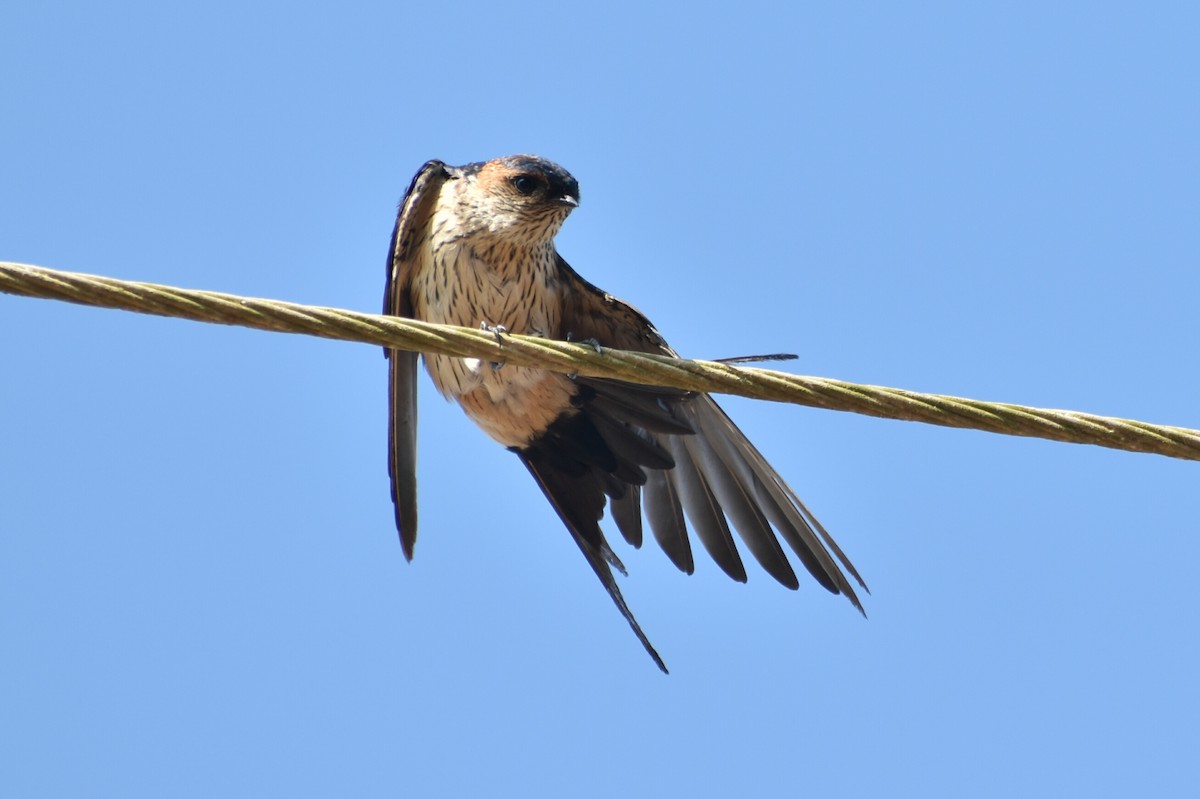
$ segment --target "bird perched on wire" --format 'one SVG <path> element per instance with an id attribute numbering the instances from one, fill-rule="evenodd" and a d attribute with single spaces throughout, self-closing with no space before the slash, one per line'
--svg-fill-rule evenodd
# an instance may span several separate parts
<path id="1" fill-rule="evenodd" d="M 636 548 L 643 541 L 642 511 L 659 545 L 678 568 L 691 574 L 695 564 L 684 516 L 715 563 L 736 581 L 748 579 L 729 522 L 753 557 L 780 583 L 795 590 L 799 583 L 775 533 L 785 541 L 818 583 L 863 609 L 845 572 L 866 586 L 836 542 L 709 395 L 429 353 L 424 363 L 438 391 L 458 404 L 488 435 L 517 455 L 531 473 L 647 652 L 665 673 L 666 668 L 623 599 L 611 569 L 626 572 L 598 525 L 606 505 L 623 537 Z M 384 312 L 407 318 L 557 339 L 592 342 L 599 346 L 678 357 L 642 313 L 581 278 L 556 251 L 554 237 L 579 200 L 578 182 L 567 170 L 541 157 L 518 155 L 457 167 L 430 160 L 415 176 L 399 208 L 388 260 Z M 389 349 L 389 470 L 396 521 L 404 554 L 411 560 L 417 532 L 416 461 L 416 352 Z"/>

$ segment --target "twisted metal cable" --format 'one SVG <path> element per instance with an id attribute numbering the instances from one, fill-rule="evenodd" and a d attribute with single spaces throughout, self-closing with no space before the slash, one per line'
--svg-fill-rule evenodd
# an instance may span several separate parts
<path id="1" fill-rule="evenodd" d="M 486 331 L 352 311 L 129 281 L 0 261 L 0 292 L 163 316 L 364 343 L 542 368 L 568 373 L 709 392 L 718 392 L 880 417 L 1158 454 L 1181 459 L 1200 460 L 1200 431 L 1064 410 L 1053 410 L 909 391 L 706 361 L 685 360 L 589 346 L 511 334 L 500 337 Z"/>

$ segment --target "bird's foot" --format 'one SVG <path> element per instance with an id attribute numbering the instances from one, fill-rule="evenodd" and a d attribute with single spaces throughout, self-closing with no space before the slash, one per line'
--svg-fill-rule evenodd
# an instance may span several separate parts
<path id="1" fill-rule="evenodd" d="M 582 340 L 575 340 L 572 333 L 568 332 L 566 336 L 566 341 L 591 346 L 595 350 L 597 354 L 603 354 L 603 348 L 598 340 L 590 337 Z"/>
<path id="2" fill-rule="evenodd" d="M 485 320 L 480 322 L 480 329 L 487 332 L 491 332 L 495 337 L 497 345 L 503 344 L 502 335 L 508 332 L 507 328 L 503 325 L 493 325 Z"/>
<path id="3" fill-rule="evenodd" d="M 576 341 L 573 337 L 573 333 L 569 332 L 566 335 L 566 341 L 591 346 L 595 350 L 597 354 L 603 354 L 603 349 L 599 341 L 594 338 L 589 338 Z M 578 377 L 578 372 L 573 372 L 566 375 L 568 379 L 573 381 Z"/>
<path id="4" fill-rule="evenodd" d="M 480 329 L 492 333 L 496 340 L 497 345 L 503 345 L 503 340 L 502 335 L 508 332 L 507 328 L 503 325 L 493 325 L 485 320 L 480 322 Z M 490 361 L 489 365 L 492 371 L 499 371 L 505 364 L 505 362 Z"/>

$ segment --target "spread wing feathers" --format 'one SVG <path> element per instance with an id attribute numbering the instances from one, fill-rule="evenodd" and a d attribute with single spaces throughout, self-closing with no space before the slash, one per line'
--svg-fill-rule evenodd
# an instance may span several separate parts
<path id="1" fill-rule="evenodd" d="M 831 592 L 844 594 L 860 612 L 866 613 L 853 588 L 842 572 L 843 567 L 864 590 L 869 590 L 856 569 L 830 535 L 785 482 L 710 396 L 700 395 L 691 410 L 703 439 L 716 445 L 722 459 L 741 485 L 752 486 L 759 505 L 813 577 Z"/>
<path id="2" fill-rule="evenodd" d="M 847 574 L 865 589 L 865 584 L 847 557 L 790 488 L 710 396 L 580 376 L 574 410 L 520 454 L 580 544 L 607 550 L 598 522 L 607 496 L 615 522 L 626 540 L 637 547 L 642 541 L 641 509 L 656 540 L 672 562 L 685 573 L 695 569 L 685 517 L 708 554 L 730 578 L 744 582 L 748 577 L 732 533 L 734 529 L 750 553 L 773 578 L 792 590 L 800 583 L 779 541 L 781 537 L 812 576 L 829 591 L 843 594 L 862 612 L 862 605 Z M 589 284 L 560 259 L 563 278 L 571 283 L 562 332 L 574 340 L 593 339 L 602 345 L 667 355 L 675 355 L 642 313 Z M 597 571 L 612 594 L 611 575 Z M 613 599 L 628 614 L 617 593 Z"/>
<path id="3" fill-rule="evenodd" d="M 389 474 L 396 522 L 405 556 L 411 561 L 417 533 L 416 457 L 416 399 L 417 353 L 385 348 L 385 354 L 389 359 Z M 400 206 L 390 248 L 383 310 L 385 314 L 412 317 L 412 306 L 409 291 L 414 265 L 427 241 L 430 216 L 434 202 L 447 176 L 444 163 L 430 160 L 415 176 Z"/>
<path id="4" fill-rule="evenodd" d="M 679 496 L 675 482 L 662 469 L 650 472 L 643 498 L 645 512 L 655 538 L 672 563 L 683 572 L 691 575 L 694 571 L 694 562 Z"/>
<path id="5" fill-rule="evenodd" d="M 640 491 L 640 486 L 630 486 L 623 497 L 611 498 L 609 507 L 612 517 L 627 543 L 636 548 L 640 548 L 643 540 L 643 534 Z"/>
<path id="6" fill-rule="evenodd" d="M 580 549 L 638 639 L 661 670 L 667 672 L 665 664 L 650 642 L 624 600 L 610 567 L 614 567 L 623 573 L 624 569 L 605 541 L 598 523 L 603 513 L 604 496 L 593 472 L 579 464 L 566 463 L 550 446 L 545 447 L 534 446 L 517 452 L 565 524 Z"/>

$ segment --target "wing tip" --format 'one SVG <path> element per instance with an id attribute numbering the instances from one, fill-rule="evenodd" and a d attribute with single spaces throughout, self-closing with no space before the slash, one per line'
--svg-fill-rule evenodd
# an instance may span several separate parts
<path id="1" fill-rule="evenodd" d="M 403 554 L 407 562 L 412 562 L 414 553 L 415 540 L 411 540 L 401 535 L 400 540 Z"/>
<path id="2" fill-rule="evenodd" d="M 413 560 L 416 538 L 416 520 L 415 515 L 406 515 L 401 513 L 400 504 L 396 505 L 395 523 L 403 554 L 409 563 Z"/>
<path id="3" fill-rule="evenodd" d="M 843 594 L 860 613 L 864 619 L 868 618 L 865 608 L 855 592 L 853 590 L 847 583 L 840 592 Z"/>

